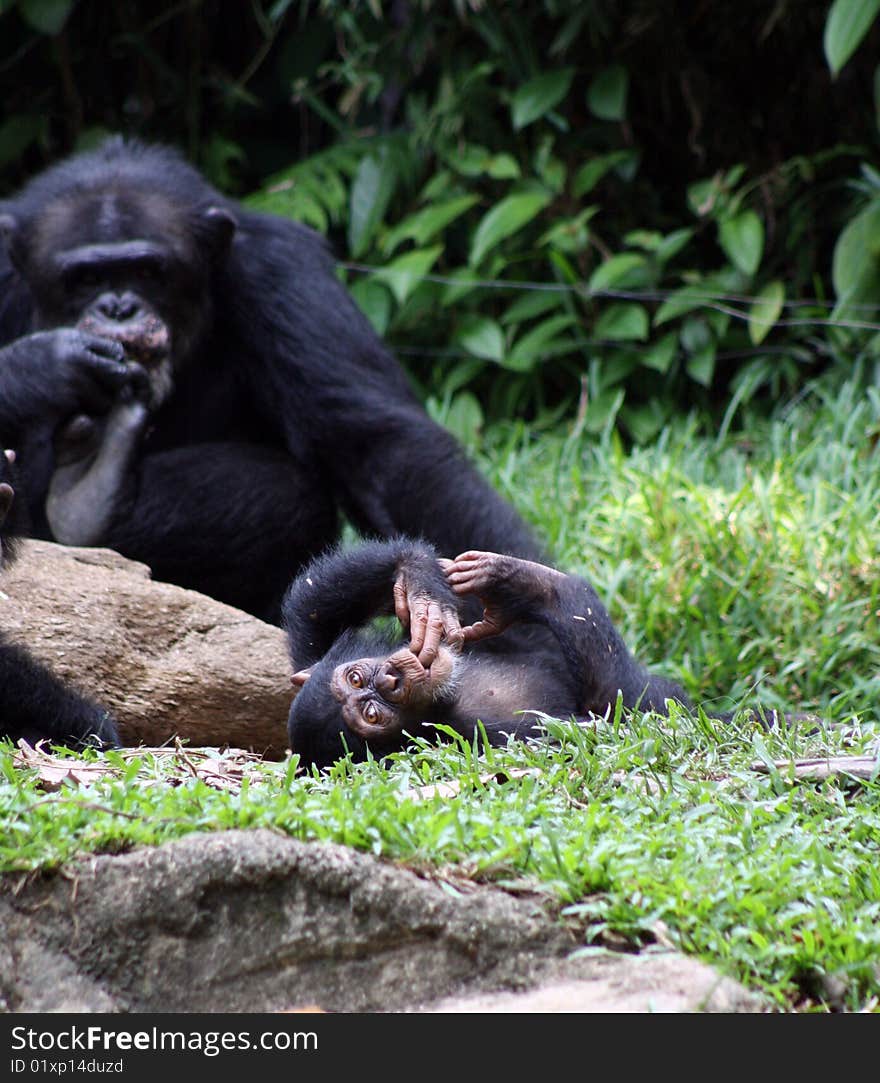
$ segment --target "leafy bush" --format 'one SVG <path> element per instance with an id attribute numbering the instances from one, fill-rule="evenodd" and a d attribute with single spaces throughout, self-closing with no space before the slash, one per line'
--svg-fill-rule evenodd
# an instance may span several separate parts
<path id="1" fill-rule="evenodd" d="M 877 143 L 873 59 L 878 0 L 811 0 L 796 7 L 763 4 L 679 6 L 672 19 L 652 0 L 564 0 L 393 4 L 379 0 L 278 0 L 269 6 L 224 6 L 208 0 L 144 15 L 127 7 L 41 0 L 5 0 L 0 7 L 7 51 L 0 70 L 9 117 L 0 130 L 0 164 L 12 182 L 43 159 L 116 128 L 182 143 L 222 188 L 251 193 L 251 204 L 302 219 L 332 237 L 357 302 L 403 356 L 432 410 L 466 438 L 479 432 L 485 420 L 515 414 L 544 422 L 575 410 L 580 428 L 597 434 L 612 421 L 638 442 L 653 438 L 675 411 L 695 406 L 716 424 L 727 425 L 745 402 L 779 400 L 840 355 L 877 352 L 879 176 L 869 162 Z"/>

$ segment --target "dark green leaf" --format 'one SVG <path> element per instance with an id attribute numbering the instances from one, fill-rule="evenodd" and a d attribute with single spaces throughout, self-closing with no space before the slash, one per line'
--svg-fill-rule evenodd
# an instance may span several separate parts
<path id="1" fill-rule="evenodd" d="M 512 123 L 515 130 L 519 130 L 543 116 L 557 105 L 567 95 L 575 71 L 571 67 L 541 74 L 520 86 L 512 97 L 511 107 Z"/>
<path id="2" fill-rule="evenodd" d="M 482 146 L 468 144 L 456 150 L 456 154 L 448 156 L 448 164 L 460 175 L 473 177 L 487 175 L 495 179 L 514 179 L 520 176 L 520 169 L 515 159 L 509 154 L 505 152 L 494 154 Z"/>
<path id="3" fill-rule="evenodd" d="M 48 35 L 57 35 L 63 27 L 74 5 L 72 0 L 19 0 L 19 9 L 24 19 L 38 32 Z"/>
<path id="4" fill-rule="evenodd" d="M 826 21 L 824 36 L 824 49 L 827 62 L 832 73 L 836 76 L 864 38 L 880 10 L 880 0 L 834 0 Z"/>
<path id="5" fill-rule="evenodd" d="M 449 280 L 444 287 L 440 304 L 445 307 L 453 304 L 473 291 L 479 285 L 480 277 L 471 267 L 463 267 L 450 272 L 445 277 Z"/>
<path id="6" fill-rule="evenodd" d="M 506 197 L 485 215 L 474 233 L 469 261 L 472 266 L 478 265 L 485 255 L 502 240 L 516 232 L 534 218 L 549 202 L 549 194 L 538 191 L 527 191 Z"/>
<path id="7" fill-rule="evenodd" d="M 571 218 L 562 218 L 555 222 L 539 239 L 538 244 L 551 246 L 566 252 L 575 253 L 582 251 L 588 245 L 589 237 L 588 222 L 597 214 L 600 209 L 598 205 L 590 205 Z"/>
<path id="8" fill-rule="evenodd" d="M 399 303 L 403 303 L 433 266 L 443 249 L 443 245 L 436 245 L 431 248 L 409 252 L 390 263 L 376 272 L 374 276 L 387 283 Z"/>
<path id="9" fill-rule="evenodd" d="M 381 152 L 369 155 L 362 159 L 355 176 L 351 191 L 348 242 L 352 256 L 357 259 L 365 253 L 383 217 L 396 185 L 396 177 L 389 155 L 384 148 Z"/>
<path id="10" fill-rule="evenodd" d="M 880 262 L 880 198 L 874 200 L 849 222 L 840 235 L 835 246 L 832 264 L 832 281 L 838 298 L 848 295 L 877 279 Z"/>
<path id="11" fill-rule="evenodd" d="M 637 253 L 620 253 L 609 258 L 597 267 L 589 279 L 589 289 L 593 292 L 598 292 L 609 289 L 630 287 L 644 283 L 647 264 L 645 257 Z"/>
<path id="12" fill-rule="evenodd" d="M 604 120 L 619 121 L 625 117 L 628 86 L 628 72 L 622 65 L 613 65 L 600 72 L 590 85 L 587 97 L 589 107 L 596 117 Z"/>
<path id="13" fill-rule="evenodd" d="M 361 279 L 350 286 L 350 291 L 358 306 L 365 314 L 373 327 L 379 335 L 384 335 L 387 330 L 390 319 L 392 303 L 388 290 L 385 286 L 373 279 Z"/>
<path id="14" fill-rule="evenodd" d="M 630 432 L 637 443 L 644 444 L 654 439 L 669 419 L 669 408 L 659 398 L 655 397 L 650 402 L 636 407 L 626 406 L 621 409 L 620 416 L 622 422 Z"/>
<path id="15" fill-rule="evenodd" d="M 647 313 L 642 305 L 634 303 L 614 303 L 605 308 L 594 325 L 593 336 L 598 339 L 605 339 L 622 341 L 633 340 L 647 340 L 649 329 L 649 321 Z"/>
<path id="16" fill-rule="evenodd" d="M 467 195 L 431 205 L 402 220 L 394 229 L 390 230 L 382 242 L 382 251 L 391 252 L 403 241 L 408 239 L 420 246 L 424 245 L 449 224 L 468 210 L 477 200 L 477 195 Z"/>
<path id="17" fill-rule="evenodd" d="M 473 315 L 466 318 L 456 338 L 457 343 L 474 356 L 500 363 L 503 359 L 505 351 L 505 337 L 500 325 L 492 319 L 477 315 Z"/>
<path id="18" fill-rule="evenodd" d="M 713 378 L 716 354 L 716 347 L 714 343 L 710 343 L 689 358 L 686 368 L 689 375 L 698 383 L 705 387 L 710 387 Z"/>
<path id="19" fill-rule="evenodd" d="M 472 445 L 477 439 L 483 427 L 484 419 L 482 409 L 476 397 L 470 391 L 462 391 L 455 395 L 446 413 L 444 420 L 445 427 L 462 443 L 466 445 Z"/>
<path id="20" fill-rule="evenodd" d="M 722 220 L 719 226 L 719 241 L 725 253 L 737 268 L 749 275 L 753 275 L 759 267 L 763 253 L 764 231 L 762 221 L 754 211 L 746 210 L 736 215 Z"/>
<path id="21" fill-rule="evenodd" d="M 778 319 L 782 310 L 785 298 L 785 285 L 779 280 L 773 280 L 763 287 L 749 310 L 749 333 L 752 343 L 756 345 L 762 341 Z"/>
<path id="22" fill-rule="evenodd" d="M 641 356 L 641 363 L 646 367 L 665 374 L 670 370 L 678 352 L 678 335 L 672 331 L 665 334 L 658 340 L 645 349 Z"/>
<path id="23" fill-rule="evenodd" d="M 542 360 L 558 333 L 576 323 L 575 317 L 568 315 L 552 316 L 543 321 L 516 341 L 504 359 L 504 367 L 522 371 L 530 371 Z"/>
<path id="24" fill-rule="evenodd" d="M 562 307 L 565 302 L 565 296 L 562 290 L 546 289 L 525 293 L 509 306 L 501 318 L 501 323 L 506 325 L 521 322 L 556 308 Z"/>
<path id="25" fill-rule="evenodd" d="M 865 316 L 859 305 L 880 303 L 880 197 L 869 203 L 842 231 L 835 246 L 832 263 L 832 279 L 837 299 L 837 303 L 832 314 L 835 319 L 861 319 Z"/>

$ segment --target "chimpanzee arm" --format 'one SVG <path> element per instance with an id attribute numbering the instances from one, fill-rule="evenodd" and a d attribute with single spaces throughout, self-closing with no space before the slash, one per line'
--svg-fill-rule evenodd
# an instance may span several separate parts
<path id="1" fill-rule="evenodd" d="M 247 313 L 248 324 L 239 338 L 260 336 L 258 350 L 248 368 L 251 387 L 264 412 L 278 421 L 293 452 L 305 435 L 333 483 L 334 492 L 352 521 L 363 535 L 386 537 L 402 535 L 427 538 L 444 554 L 480 547 L 540 560 L 541 550 L 532 532 L 515 511 L 479 474 L 448 431 L 430 419 L 416 398 L 403 371 L 337 277 L 323 243 L 310 231 L 291 223 L 244 214 L 239 234 L 247 241 L 234 250 L 234 258 L 245 260 L 230 273 L 228 290 L 237 294 L 231 313 Z M 271 311 L 271 334 L 263 335 L 250 314 Z"/>
<path id="2" fill-rule="evenodd" d="M 107 712 L 65 684 L 18 645 L 5 642 L 0 636 L 0 735 L 15 740 L 23 738 L 33 743 L 41 739 L 72 747 L 118 746 L 119 738 L 113 720 Z"/>
<path id="3" fill-rule="evenodd" d="M 515 622 L 533 622 L 545 625 L 554 633 L 577 691 L 578 710 L 603 712 L 621 691 L 624 705 L 666 713 L 665 700 L 688 701 L 681 687 L 648 671 L 632 656 L 593 587 L 588 582 L 536 563 L 487 552 L 468 551 L 445 565 L 448 580 L 457 594 L 478 596 L 485 607 L 482 620 L 462 630 L 466 642 L 498 634 Z"/>
<path id="4" fill-rule="evenodd" d="M 55 424 L 75 412 L 103 413 L 129 378 L 123 359 L 123 349 L 119 344 L 73 328 L 60 328 L 26 335 L 0 349 L 0 438 L 6 444 L 19 444 L 34 424 L 48 419 Z"/>
<path id="5" fill-rule="evenodd" d="M 369 541 L 349 550 L 338 548 L 312 561 L 291 584 L 282 607 L 283 623 L 288 635 L 291 656 L 297 670 L 306 667 L 321 659 L 343 631 L 363 624 L 379 614 L 395 612 L 402 624 L 410 629 L 411 647 L 425 667 L 431 664 L 442 635 L 455 644 L 460 643 L 460 626 L 457 613 L 457 601 L 440 568 L 434 551 L 429 545 L 404 538 L 397 538 L 387 541 Z"/>

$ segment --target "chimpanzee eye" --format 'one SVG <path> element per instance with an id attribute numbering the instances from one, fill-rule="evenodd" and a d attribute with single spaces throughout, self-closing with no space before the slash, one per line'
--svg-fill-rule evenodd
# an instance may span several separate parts
<path id="1" fill-rule="evenodd" d="M 65 281 L 68 287 L 72 289 L 90 289 L 96 287 L 101 283 L 102 279 L 101 271 L 97 268 L 88 266 L 80 266 L 67 272 L 65 276 Z"/>
<path id="2" fill-rule="evenodd" d="M 136 272 L 136 276 L 140 281 L 149 283 L 152 282 L 159 282 L 162 278 L 162 270 L 158 263 L 152 261 L 148 261 L 138 265 Z"/>
<path id="3" fill-rule="evenodd" d="M 347 676 L 347 680 L 351 686 L 358 689 L 363 687 L 363 678 L 360 672 L 356 670 L 350 670 Z"/>

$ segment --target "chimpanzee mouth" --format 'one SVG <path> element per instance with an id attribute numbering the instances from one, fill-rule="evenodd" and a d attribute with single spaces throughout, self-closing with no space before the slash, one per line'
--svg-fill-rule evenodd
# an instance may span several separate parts
<path id="1" fill-rule="evenodd" d="M 149 371 L 158 368 L 170 357 L 171 347 L 171 339 L 168 327 L 158 316 L 144 316 L 136 320 L 124 321 L 116 321 L 88 314 L 79 323 L 79 328 L 93 334 L 119 342 L 124 348 L 127 360 L 135 362 Z"/>
<path id="2" fill-rule="evenodd" d="M 81 330 L 121 343 L 125 352 L 125 360 L 142 368 L 147 377 L 148 395 L 138 389 L 137 380 L 132 384 L 131 392 L 135 397 L 147 399 L 150 409 L 154 410 L 164 402 L 173 389 L 173 371 L 171 334 L 166 323 L 156 315 L 143 315 L 134 320 L 118 321 L 89 313 L 80 320 L 78 325 Z"/>

